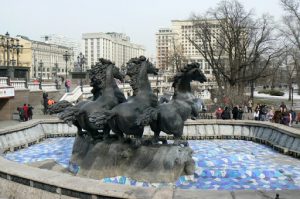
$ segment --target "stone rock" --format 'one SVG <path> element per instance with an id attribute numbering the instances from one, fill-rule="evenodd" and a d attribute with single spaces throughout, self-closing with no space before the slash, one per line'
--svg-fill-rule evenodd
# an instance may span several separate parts
<path id="1" fill-rule="evenodd" d="M 188 175 L 192 175 L 195 170 L 195 163 L 191 156 L 193 152 L 191 148 L 171 145 L 151 145 L 145 146 L 143 145 L 138 148 L 133 148 L 131 144 L 118 141 L 106 142 L 108 141 L 102 141 L 97 143 L 93 143 L 88 139 L 77 136 L 73 148 L 72 157 L 70 162 L 71 168 L 78 167 L 77 175 L 79 176 L 97 179 L 101 179 L 106 177 L 125 176 L 139 181 L 154 182 L 175 182 L 179 176 Z"/>

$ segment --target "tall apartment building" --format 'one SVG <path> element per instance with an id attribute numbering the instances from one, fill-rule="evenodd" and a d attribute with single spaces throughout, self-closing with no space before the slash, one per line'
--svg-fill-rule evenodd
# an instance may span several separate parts
<path id="1" fill-rule="evenodd" d="M 95 64 L 98 60 L 100 58 L 110 59 L 111 61 L 115 62 L 116 65 L 120 67 L 126 64 L 130 58 L 137 57 L 141 55 L 144 55 L 145 51 L 144 46 L 136 44 L 130 42 L 130 38 L 124 34 L 112 32 L 113 33 L 86 33 L 82 34 L 82 40 L 83 52 L 87 61 L 87 67 L 90 67 Z"/>
<path id="2" fill-rule="evenodd" d="M 174 53 L 177 53 L 177 57 L 178 55 L 182 61 L 189 63 L 194 62 L 198 62 L 200 65 L 200 67 L 206 75 L 210 81 L 214 81 L 214 78 L 212 74 L 212 70 L 208 63 L 207 63 L 203 57 L 191 43 L 187 38 L 194 38 L 195 34 L 195 30 L 193 26 L 193 20 L 171 20 L 171 28 L 165 28 L 159 29 L 158 33 L 156 33 L 156 44 L 157 62 L 157 66 L 170 72 L 174 72 L 174 60 L 171 58 L 174 57 Z M 215 24 L 215 21 L 211 21 L 212 25 L 211 27 L 213 32 L 218 32 L 218 28 Z"/>
<path id="3" fill-rule="evenodd" d="M 21 36 L 17 36 L 21 41 L 25 41 L 30 44 L 30 65 L 31 69 L 30 70 L 30 78 L 39 78 L 42 76 L 43 79 L 52 79 L 58 76 L 65 76 L 66 72 L 66 63 L 63 56 L 67 50 L 70 55 L 70 57 L 67 63 L 67 72 L 73 70 L 74 55 L 72 48 L 55 44 L 52 44 L 44 42 L 32 40 L 27 37 Z"/>

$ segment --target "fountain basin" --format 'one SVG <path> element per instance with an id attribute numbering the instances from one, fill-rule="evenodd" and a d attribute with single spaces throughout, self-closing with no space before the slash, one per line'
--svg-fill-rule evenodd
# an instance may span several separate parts
<path id="1" fill-rule="evenodd" d="M 81 194 L 91 197 L 102 196 L 125 198 L 159 198 L 184 197 L 188 198 L 193 196 L 198 197 L 201 195 L 205 196 L 224 197 L 232 198 L 232 190 L 220 191 L 207 191 L 192 189 L 185 190 L 186 187 L 161 186 L 157 188 L 152 186 L 148 187 L 138 187 L 126 185 L 119 185 L 106 183 L 96 180 L 76 177 L 56 172 L 39 169 L 20 164 L 0 158 L 1 175 L 0 184 L 1 190 L 6 190 L 0 193 L 6 197 L 13 196 L 23 196 L 20 190 L 26 193 L 35 193 L 38 199 L 39 194 L 50 194 L 52 198 L 60 195 L 65 196 L 75 197 Z M 271 146 L 280 151 L 293 156 L 299 157 L 298 145 L 299 141 L 299 130 L 271 123 L 248 121 L 217 121 L 212 120 L 204 121 L 187 122 L 184 137 L 190 139 L 211 139 L 215 138 L 252 140 L 257 142 L 261 142 Z M 27 131 L 32 128 L 36 128 L 44 132 L 45 136 L 36 136 L 40 140 L 48 137 L 63 136 L 63 134 L 51 133 L 51 131 L 57 127 L 51 128 L 57 124 L 61 125 L 60 129 L 68 127 L 58 121 L 33 121 L 31 128 L 29 124 L 25 128 L 15 128 L 11 130 L 7 129 L 3 132 L 0 137 L 5 136 L 15 137 L 15 135 L 8 135 L 23 131 Z M 259 197 L 262 195 L 268 195 L 275 198 L 275 191 L 268 191 L 271 190 L 267 188 L 262 191 L 252 191 L 235 189 L 234 193 L 236 198 L 238 195 L 247 196 L 251 196 L 251 198 Z M 298 187 L 293 187 L 297 190 L 290 190 L 276 191 L 286 198 L 297 198 L 296 194 L 299 194 Z M 24 145 L 24 142 L 9 142 L 3 150 L 17 149 L 24 146 L 19 146 L 20 144 Z M 206 173 L 203 178 L 215 177 L 220 174 Z M 203 161 L 206 165 L 217 166 L 211 163 Z M 66 136 L 70 136 L 71 129 L 68 129 Z M 50 126 L 45 128 L 40 128 L 36 126 Z M 150 135 L 146 128 L 145 135 Z M 234 170 L 229 175 L 235 175 Z M 245 186 L 243 189 L 252 189 Z M 205 143 L 209 146 L 213 143 Z M 273 175 L 279 175 L 276 171 Z M 13 140 L 5 138 L 7 141 Z M 213 140 L 204 140 L 207 142 Z M 243 142 L 242 146 L 246 145 Z M 252 152 L 252 149 L 247 150 Z M 27 138 L 31 142 L 32 140 Z"/>

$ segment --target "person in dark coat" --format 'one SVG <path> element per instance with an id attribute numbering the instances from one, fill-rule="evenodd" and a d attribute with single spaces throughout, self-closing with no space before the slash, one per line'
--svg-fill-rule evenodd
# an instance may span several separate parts
<path id="1" fill-rule="evenodd" d="M 222 119 L 227 120 L 227 119 L 231 119 L 230 111 L 228 107 L 225 107 L 224 110 L 221 115 Z"/>
<path id="2" fill-rule="evenodd" d="M 232 110 L 233 119 L 237 120 L 238 118 L 239 107 L 237 104 Z"/>
<path id="3" fill-rule="evenodd" d="M 238 109 L 238 112 L 237 119 L 242 120 L 243 116 L 243 112 L 244 112 L 240 106 Z"/>
<path id="4" fill-rule="evenodd" d="M 43 99 L 44 111 L 44 115 L 48 114 L 47 113 L 48 107 L 48 96 L 47 92 L 44 92 L 43 95 Z"/>
<path id="5" fill-rule="evenodd" d="M 33 109 L 34 109 L 29 103 L 28 106 L 28 119 L 31 120 L 33 115 Z"/>

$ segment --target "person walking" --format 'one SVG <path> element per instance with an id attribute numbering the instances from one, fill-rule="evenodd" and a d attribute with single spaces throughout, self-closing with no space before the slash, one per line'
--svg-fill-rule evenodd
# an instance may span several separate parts
<path id="1" fill-rule="evenodd" d="M 24 121 L 28 121 L 28 108 L 27 104 L 24 104 L 23 108 L 24 112 Z"/>
<path id="2" fill-rule="evenodd" d="M 33 114 L 33 109 L 34 109 L 29 103 L 28 105 L 28 119 L 31 120 L 32 120 Z"/>

